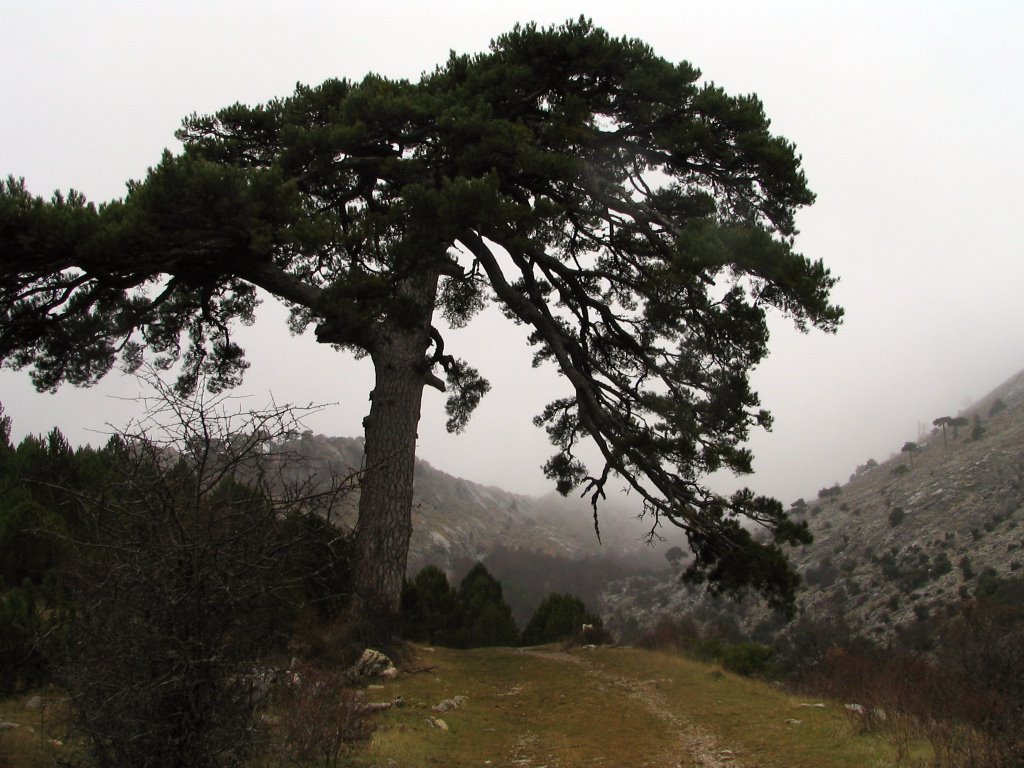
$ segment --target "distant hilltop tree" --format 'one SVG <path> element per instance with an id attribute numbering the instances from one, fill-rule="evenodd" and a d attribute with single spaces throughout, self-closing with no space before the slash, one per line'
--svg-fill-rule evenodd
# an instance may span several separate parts
<path id="1" fill-rule="evenodd" d="M 906 441 L 900 451 L 908 455 L 910 462 L 910 467 L 913 468 L 913 456 L 919 449 L 918 443 L 911 441 Z"/>
<path id="2" fill-rule="evenodd" d="M 678 567 L 685 557 L 685 552 L 680 546 L 673 546 L 666 551 L 664 556 L 670 565 L 674 568 Z"/>
<path id="3" fill-rule="evenodd" d="M 858 465 L 855 471 L 851 477 L 851 481 L 869 471 L 877 467 L 878 463 L 873 458 L 869 458 L 864 464 Z"/>
<path id="4" fill-rule="evenodd" d="M 933 420 L 933 425 L 941 428 L 944 442 L 944 448 L 948 447 L 946 427 L 952 424 L 953 420 L 950 416 L 943 416 Z"/>
<path id="5" fill-rule="evenodd" d="M 894 507 L 889 513 L 888 517 L 889 523 L 891 527 L 896 527 L 905 519 L 906 515 L 905 511 L 899 507 Z"/>
<path id="6" fill-rule="evenodd" d="M 971 422 L 965 417 L 960 416 L 952 418 L 949 422 L 949 424 L 953 429 L 954 440 L 958 440 L 958 433 L 960 428 L 968 426 Z"/>
<path id="7" fill-rule="evenodd" d="M 837 498 L 842 494 L 842 489 L 837 482 L 833 486 L 825 488 L 819 490 L 818 495 L 818 499 L 829 500 L 833 500 Z"/>

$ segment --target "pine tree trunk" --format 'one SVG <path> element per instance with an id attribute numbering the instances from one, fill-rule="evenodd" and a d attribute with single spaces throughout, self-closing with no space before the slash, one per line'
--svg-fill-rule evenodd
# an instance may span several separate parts
<path id="1" fill-rule="evenodd" d="M 354 552 L 352 617 L 361 619 L 398 611 L 412 528 L 411 518 L 417 433 L 426 369 L 425 360 L 438 277 L 420 276 L 418 280 L 406 282 L 398 291 L 416 307 L 414 323 L 406 316 L 401 324 L 393 323 L 378 329 L 372 358 L 376 377 L 369 416 L 364 420 L 365 440 L 365 471 L 360 484 L 359 512 L 354 537 Z"/>

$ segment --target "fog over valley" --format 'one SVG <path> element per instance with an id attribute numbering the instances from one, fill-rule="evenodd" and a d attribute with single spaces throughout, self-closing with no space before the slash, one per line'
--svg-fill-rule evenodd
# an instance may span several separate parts
<path id="1" fill-rule="evenodd" d="M 588 3 L 586 13 L 612 34 L 642 37 L 663 57 L 691 62 L 730 93 L 757 93 L 776 131 L 795 143 L 817 203 L 799 213 L 797 247 L 842 278 L 832 296 L 847 312 L 837 335 L 799 334 L 785 318 L 773 319 L 769 356 L 752 378 L 763 404 L 775 417 L 774 431 L 752 433 L 755 475 L 713 481 L 722 491 L 745 485 L 789 501 L 845 478 L 867 458 L 884 459 L 942 415 L 954 413 L 1024 367 L 1024 312 L 1019 296 L 1024 270 L 1016 228 L 1020 205 L 1019 177 L 1024 168 L 1024 107 L 1013 96 L 1024 73 L 1024 8 L 1008 3 L 713 4 Z M 1 2 L 0 13 L 7 41 L 0 53 L 0 100 L 8 117 L 0 127 L 0 169 L 24 179 L 35 195 L 73 187 L 97 202 L 123 197 L 125 180 L 141 178 L 165 148 L 177 149 L 173 134 L 184 116 L 238 103 L 257 103 L 291 93 L 297 81 L 314 85 L 329 77 L 361 78 L 367 71 L 413 79 L 446 59 L 449 50 L 476 51 L 520 20 L 552 25 L 579 15 L 578 5 L 524 2 L 506 10 L 459 3 L 418 4 L 394 2 L 353 9 L 323 3 L 248 3 L 243 16 L 231 2 L 182 2 L 162 9 L 107 2 L 89 4 Z M 493 384 L 463 435 L 447 435 L 441 393 L 426 390 L 419 432 L 419 456 L 445 472 L 519 492 L 541 495 L 553 488 L 538 469 L 552 449 L 530 419 L 566 387 L 550 367 L 532 368 L 524 330 L 511 324 L 493 307 L 447 338 L 447 349 L 476 367 Z M 255 408 L 270 402 L 328 405 L 307 420 L 310 429 L 326 435 L 359 436 L 373 383 L 370 365 L 316 343 L 311 334 L 290 338 L 283 309 L 267 298 L 254 325 L 239 334 L 252 366 L 237 394 Z M 56 395 L 34 393 L 26 372 L 0 372 L 0 399 L 14 422 L 14 439 L 59 425 L 73 443 L 101 443 L 106 432 L 138 414 L 139 383 L 116 372 L 92 389 L 61 388 Z"/>

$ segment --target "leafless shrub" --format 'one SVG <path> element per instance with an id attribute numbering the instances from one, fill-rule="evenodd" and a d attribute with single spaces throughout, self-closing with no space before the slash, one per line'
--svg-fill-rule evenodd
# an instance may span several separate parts
<path id="1" fill-rule="evenodd" d="M 313 670 L 307 670 L 299 673 L 296 684 L 287 687 L 280 700 L 277 710 L 280 714 L 271 720 L 275 734 L 273 751 L 282 766 L 317 766 L 332 768 L 345 764 L 346 759 L 369 738 L 372 730 L 364 703 L 353 689 L 345 687 L 340 674 L 331 674 Z"/>
<path id="2" fill-rule="evenodd" d="M 654 627 L 644 633 L 638 642 L 641 647 L 649 650 L 670 651 L 680 651 L 687 648 L 701 636 L 701 625 L 691 616 L 687 614 L 674 618 L 662 617 Z"/>
<path id="3" fill-rule="evenodd" d="M 305 598 L 311 568 L 331 568 L 330 562 L 314 565 L 299 555 L 313 543 L 313 533 L 322 530 L 302 522 L 312 514 L 326 514 L 351 484 L 346 480 L 330 482 L 327 489 L 313 492 L 308 485 L 281 485 L 282 472 L 293 459 L 276 448 L 298 428 L 298 412 L 288 407 L 265 411 L 229 410 L 234 401 L 222 395 L 208 402 L 201 393 L 183 400 L 154 379 L 157 394 L 145 419 L 111 438 L 97 470 L 107 474 L 101 492 L 81 499 L 89 534 L 74 543 L 78 552 L 65 577 L 72 609 L 50 643 L 60 681 L 70 693 L 73 726 L 88 746 L 89 764 L 97 768 L 128 766 L 209 768 L 239 765 L 258 741 L 261 698 L 252 696 L 248 683 L 253 661 L 269 653 L 284 651 L 294 619 Z"/>
<path id="4" fill-rule="evenodd" d="M 934 627 L 939 639 L 934 655 L 907 653 L 895 648 L 846 650 L 837 644 L 825 652 L 820 661 L 803 670 L 802 686 L 848 704 L 846 711 L 855 732 L 880 732 L 892 741 L 904 759 L 915 742 L 927 741 L 933 749 L 935 768 L 1019 768 L 1024 762 L 1024 609 L 1019 604 L 985 600 L 965 604 L 958 616 Z"/>

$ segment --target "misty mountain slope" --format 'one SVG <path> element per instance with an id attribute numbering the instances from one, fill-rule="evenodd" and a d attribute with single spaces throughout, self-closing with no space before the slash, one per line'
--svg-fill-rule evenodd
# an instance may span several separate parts
<path id="1" fill-rule="evenodd" d="M 937 428 L 913 450 L 895 449 L 893 455 L 880 463 L 867 458 L 846 484 L 821 490 L 806 503 L 799 499 L 790 510 L 796 520 L 806 520 L 815 539 L 811 545 L 789 551 L 805 582 L 797 597 L 800 609 L 812 615 L 841 616 L 853 627 L 881 636 L 912 627 L 949 604 L 993 584 L 993 578 L 1024 577 L 1024 371 L 960 414 L 934 414 L 965 417 L 967 426 L 947 427 L 945 440 Z M 661 616 L 694 612 L 706 619 L 717 613 L 731 615 L 749 630 L 771 617 L 752 598 L 737 604 L 709 598 L 679 585 L 677 579 L 633 579 L 612 585 L 602 597 L 601 609 L 613 626 L 637 630 L 652 625 Z"/>
<path id="2" fill-rule="evenodd" d="M 842 611 L 848 619 L 881 633 L 894 624 L 907 624 L 966 594 L 973 593 L 987 569 L 1003 578 L 1024 576 L 1024 426 L 1024 372 L 1016 376 L 960 414 L 969 424 L 958 429 L 934 430 L 916 451 L 900 451 L 876 467 L 859 469 L 838 495 L 808 504 L 804 515 L 816 540 L 812 545 L 792 553 L 808 586 L 801 599 L 808 609 Z"/>
<path id="3" fill-rule="evenodd" d="M 622 500 L 614 499 L 601 510 L 601 542 L 595 535 L 591 508 L 586 501 L 576 498 L 564 498 L 554 493 L 540 497 L 517 494 L 449 475 L 418 459 L 415 473 L 413 527 L 409 558 L 409 573 L 431 562 L 454 574 L 458 563 L 483 559 L 498 548 L 507 551 L 521 550 L 555 557 L 573 559 L 601 556 L 619 557 L 631 555 L 663 564 L 660 552 L 649 551 L 640 539 L 645 530 Z M 326 478 L 333 474 L 344 476 L 357 472 L 362 462 L 362 439 L 316 435 L 309 432 L 287 447 L 302 459 L 296 465 L 296 472 Z M 345 498 L 341 512 L 341 523 L 354 525 L 358 489 Z"/>

